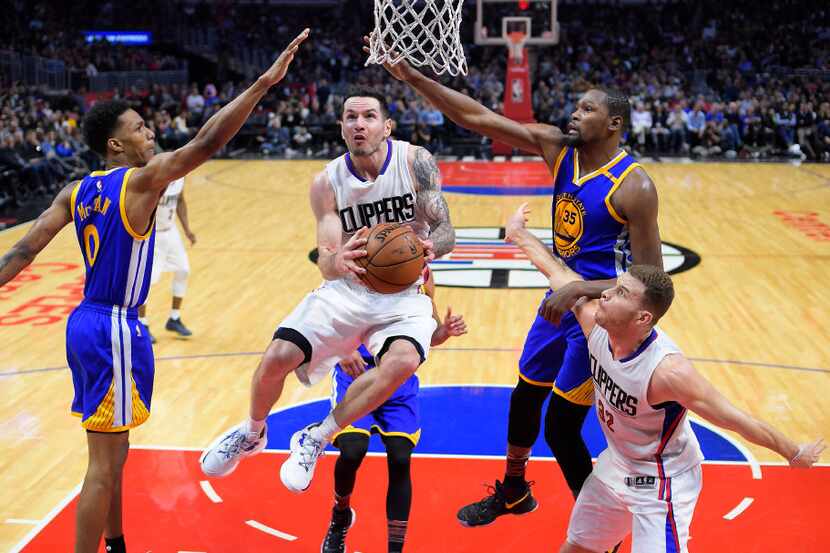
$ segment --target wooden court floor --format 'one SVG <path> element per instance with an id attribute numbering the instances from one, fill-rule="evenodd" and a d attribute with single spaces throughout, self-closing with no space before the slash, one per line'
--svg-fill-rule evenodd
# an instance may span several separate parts
<path id="1" fill-rule="evenodd" d="M 701 264 L 674 277 L 678 298 L 661 326 L 736 405 L 780 427 L 798 441 L 830 436 L 830 331 L 830 166 L 770 164 L 663 164 L 645 164 L 660 193 L 660 224 L 662 239 L 700 254 Z M 314 244 L 314 225 L 306 194 L 313 174 L 323 168 L 323 161 L 212 161 L 187 178 L 186 191 L 192 225 L 199 242 L 189 250 L 192 272 L 182 317 L 195 334 L 190 340 L 176 339 L 162 329 L 170 305 L 169 274 L 152 290 L 149 305 L 151 328 L 159 339 L 151 420 L 131 434 L 132 444 L 200 448 L 247 414 L 250 376 L 276 325 L 321 278 L 306 256 Z M 73 390 L 63 351 L 66 316 L 79 297 L 84 267 L 69 227 L 40 256 L 26 275 L 0 290 L 0 551 L 11 548 L 82 480 L 87 460 L 85 441 L 77 419 L 68 413 Z M 433 355 L 419 373 L 424 384 L 488 383 L 514 384 L 520 346 L 542 293 L 533 289 L 438 288 L 437 300 L 442 311 L 448 305 L 467 319 L 471 332 Z M 521 201 L 531 201 L 533 226 L 550 226 L 549 197 L 484 196 L 452 193 L 447 196 L 456 227 L 499 226 Z M 291 377 L 279 405 L 283 406 L 329 395 L 325 384 L 306 390 Z M 6 251 L 29 227 L 25 225 L 0 232 L 0 250 Z M 773 453 L 748 446 L 760 461 L 779 461 Z"/>

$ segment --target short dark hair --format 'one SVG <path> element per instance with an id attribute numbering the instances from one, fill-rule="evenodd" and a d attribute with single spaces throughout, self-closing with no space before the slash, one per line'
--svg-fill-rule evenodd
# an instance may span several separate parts
<path id="1" fill-rule="evenodd" d="M 631 103 L 629 97 L 621 91 L 615 89 L 599 88 L 599 90 L 605 94 L 605 103 L 610 117 L 621 116 L 623 121 L 621 131 L 625 131 L 630 126 L 631 112 Z"/>
<path id="2" fill-rule="evenodd" d="M 645 291 L 643 295 L 643 301 L 644 307 L 652 313 L 655 324 L 668 310 L 674 298 L 674 290 L 672 281 L 670 276 L 660 268 L 655 266 L 639 264 L 631 266 L 628 272 L 645 286 Z"/>
<path id="3" fill-rule="evenodd" d="M 389 115 L 389 110 L 386 98 L 382 93 L 375 89 L 366 86 L 352 85 L 347 89 L 342 102 L 339 115 L 339 118 L 342 119 L 345 109 L 345 103 L 349 98 L 356 97 L 368 97 L 378 100 L 383 117 L 388 119 Z"/>
<path id="4" fill-rule="evenodd" d="M 89 148 L 103 157 L 107 155 L 107 142 L 113 135 L 115 130 L 118 126 L 118 118 L 131 107 L 123 100 L 109 100 L 107 101 L 100 101 L 93 105 L 83 118 L 82 127 L 84 140 Z"/>

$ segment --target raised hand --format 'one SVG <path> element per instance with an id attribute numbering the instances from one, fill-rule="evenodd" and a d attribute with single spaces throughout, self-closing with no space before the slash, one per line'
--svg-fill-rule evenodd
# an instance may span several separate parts
<path id="1" fill-rule="evenodd" d="M 505 242 L 509 243 L 512 242 L 516 233 L 526 228 L 526 224 L 529 219 L 529 215 L 531 211 L 528 203 L 523 203 L 518 208 L 507 220 L 505 228 Z"/>
<path id="2" fill-rule="evenodd" d="M 456 337 L 467 333 L 467 326 L 462 315 L 453 315 L 450 307 L 448 306 L 446 314 L 442 326 L 446 328 L 447 335 L 450 337 Z"/>
<path id="3" fill-rule="evenodd" d="M 283 79 L 299 47 L 309 36 L 310 29 L 306 28 L 288 45 L 269 69 L 261 77 L 269 87 L 275 85 Z"/>
<path id="4" fill-rule="evenodd" d="M 405 58 L 402 58 L 394 64 L 387 62 L 382 65 L 391 75 L 397 79 L 405 82 L 410 78 L 418 74 L 418 71 L 411 66 Z M 370 38 L 368 35 L 364 35 L 363 40 L 364 43 L 363 50 L 366 54 L 370 54 Z M 392 51 L 393 56 L 397 56 L 396 52 Z"/>

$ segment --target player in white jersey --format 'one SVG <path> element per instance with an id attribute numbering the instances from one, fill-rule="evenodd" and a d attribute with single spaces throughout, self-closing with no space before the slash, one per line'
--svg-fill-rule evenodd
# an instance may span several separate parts
<path id="1" fill-rule="evenodd" d="M 184 296 L 186 292 L 190 268 L 188 257 L 175 220 L 176 215 L 191 245 L 195 245 L 197 239 L 190 227 L 186 201 L 184 194 L 185 179 L 181 178 L 169 183 L 159 203 L 156 214 L 156 237 L 151 285 L 155 284 L 160 280 L 162 272 L 173 272 L 172 291 L 172 304 L 169 318 L 165 326 L 166 330 L 178 333 L 180 336 L 189 337 L 192 333 L 181 320 L 180 311 Z M 139 320 L 149 329 L 149 322 L 146 318 L 146 304 L 139 307 Z M 151 341 L 155 343 L 155 337 L 150 333 Z"/>
<path id="2" fill-rule="evenodd" d="M 379 406 L 414 373 L 427 356 L 435 326 L 430 299 L 418 291 L 420 282 L 397 294 L 380 294 L 366 288 L 357 277 L 365 272 L 354 260 L 365 255 L 367 228 L 386 221 L 410 224 L 422 240 L 428 257 L 446 255 L 454 247 L 455 235 L 441 190 L 439 169 L 428 150 L 390 139 L 392 126 L 384 96 L 371 89 L 355 88 L 346 93 L 340 124 L 348 152 L 330 163 L 312 182 L 309 199 L 317 222 L 318 265 L 325 282 L 305 298 L 279 326 L 253 377 L 249 419 L 220 437 L 201 455 L 202 470 L 209 476 L 225 476 L 234 470 L 242 458 L 258 452 L 266 445 L 265 419 L 281 394 L 286 376 L 293 371 L 304 385 L 312 385 L 330 372 L 339 360 L 351 354 L 363 342 L 376 359 L 377 369 L 363 373 L 350 386 L 345 396 L 322 422 L 310 425 L 292 435 L 291 454 L 280 470 L 281 479 L 289 490 L 300 493 L 309 486 L 317 459 L 327 444 L 342 429 Z"/>
<path id="3" fill-rule="evenodd" d="M 608 444 L 579 494 L 571 516 L 566 540 L 559 553 L 594 553 L 609 550 L 631 532 L 633 553 L 686 553 L 690 522 L 702 485 L 700 448 L 686 415 L 688 409 L 716 425 L 738 433 L 747 440 L 777 452 L 794 467 L 811 467 L 825 448 L 823 440 L 799 446 L 776 429 L 736 408 L 703 377 L 664 332 L 654 327 L 671 305 L 674 294 L 671 278 L 660 268 L 635 264 L 598 300 L 581 299 L 572 310 L 587 337 L 598 419 Z M 530 210 L 523 204 L 506 224 L 506 240 L 515 243 L 549 279 L 553 290 L 581 278 L 524 227 Z"/>

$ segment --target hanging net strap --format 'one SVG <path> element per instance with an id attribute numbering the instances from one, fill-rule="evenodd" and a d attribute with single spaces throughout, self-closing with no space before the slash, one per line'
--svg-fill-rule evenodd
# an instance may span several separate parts
<path id="1" fill-rule="evenodd" d="M 429 66 L 437 75 L 447 72 L 451 75 L 467 74 L 467 65 L 460 37 L 461 13 L 463 0 L 374 0 L 375 29 L 370 36 L 370 53 L 365 65 L 389 63 L 393 65 L 404 59 L 418 67 Z"/>

